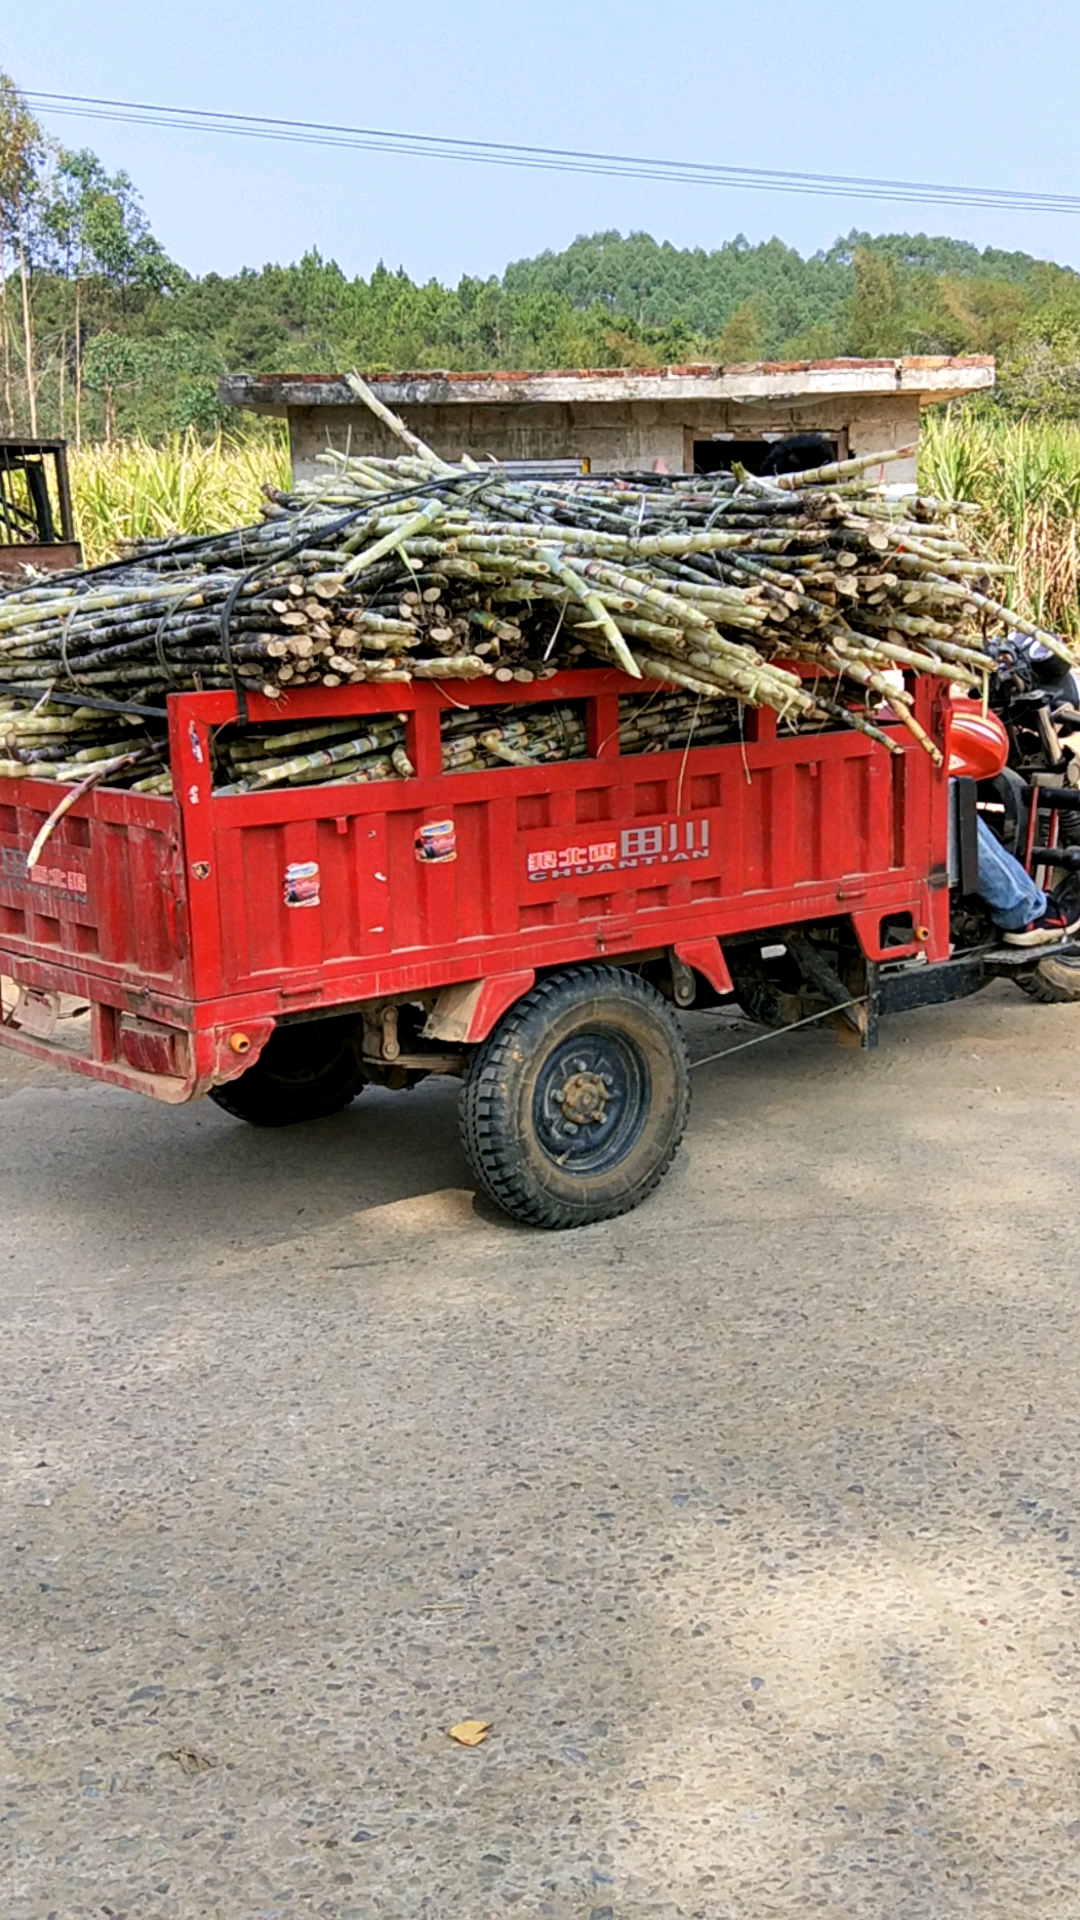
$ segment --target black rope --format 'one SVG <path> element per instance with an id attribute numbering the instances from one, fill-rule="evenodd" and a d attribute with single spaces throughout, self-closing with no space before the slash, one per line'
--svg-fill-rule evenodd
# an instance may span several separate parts
<path id="1" fill-rule="evenodd" d="M 77 679 L 70 665 L 68 655 L 69 642 L 72 624 L 78 611 L 77 607 L 73 607 L 63 623 L 61 638 L 61 668 L 73 689 L 78 685 Z"/>
<path id="2" fill-rule="evenodd" d="M 246 727 L 249 723 L 249 713 L 247 692 L 237 671 L 232 652 L 230 632 L 231 616 L 237 599 L 248 581 L 254 577 L 258 569 L 251 569 L 248 574 L 239 576 L 229 592 L 223 605 L 220 621 L 220 636 L 222 653 L 230 677 L 237 710 L 237 719 L 239 724 Z"/>
<path id="3" fill-rule="evenodd" d="M 166 710 L 128 702 L 113 701 L 105 697 L 71 693 L 44 687 L 41 691 L 42 700 L 108 712 L 125 713 L 165 721 L 168 716 Z M 38 691 L 37 687 L 29 688 L 25 685 L 0 685 L 0 693 L 25 698 Z"/>
<path id="4" fill-rule="evenodd" d="M 249 725 L 248 693 L 238 673 L 232 651 L 230 627 L 234 608 L 243 591 L 262 573 L 301 554 L 310 543 L 313 533 L 321 540 L 332 539 L 352 525 L 397 502 L 442 491 L 477 488 L 477 474 L 470 472 L 444 475 L 389 492 L 369 495 L 361 504 L 330 521 L 310 524 L 283 548 L 276 546 L 237 577 L 223 604 L 219 626 L 221 649 L 236 703 L 239 724 Z M 121 571 L 156 571 L 152 565 L 153 557 L 211 549 L 223 537 L 201 535 L 159 545 L 148 553 L 101 564 L 94 568 L 54 578 L 76 578 L 88 581 Z M 163 720 L 168 717 L 163 709 L 43 689 L 53 700 Z M 154 641 L 160 665 L 169 665 L 163 658 L 163 628 L 178 606 L 168 608 Z M 67 616 L 63 641 L 64 667 L 75 682 L 66 658 L 67 628 L 80 610 L 77 604 Z M 14 694 L 27 693 L 27 688 L 0 686 L 0 692 Z M 313 509 L 302 509 L 296 518 Z M 41 591 L 37 583 L 32 591 Z"/>
<path id="5" fill-rule="evenodd" d="M 155 559 L 175 555 L 182 556 L 223 545 L 233 536 L 226 534 L 188 535 L 171 542 L 161 542 L 139 554 L 101 563 L 89 569 L 73 570 L 53 576 L 57 580 L 76 578 L 91 580 L 126 570 L 160 571 L 152 566 Z M 384 506 L 466 480 L 474 480 L 476 475 L 438 475 L 434 480 L 383 493 L 371 493 L 360 507 L 333 521 L 310 524 L 299 547 L 291 546 L 280 552 L 275 550 L 258 563 L 265 565 L 303 550 L 311 533 L 332 535 L 377 506 L 380 510 Z M 318 501 L 281 518 L 295 519 L 318 510 Z M 277 523 L 262 522 L 253 531 L 260 533 Z"/>
<path id="6" fill-rule="evenodd" d="M 258 561 L 236 579 L 223 604 L 219 624 L 221 648 L 236 703 L 238 723 L 244 726 L 250 724 L 247 691 L 237 671 L 232 651 L 230 630 L 232 615 L 237 601 L 247 586 L 270 567 L 284 563 L 300 554 L 308 544 L 311 527 L 302 536 L 284 549 Z M 318 528 L 321 535 L 334 536 L 360 518 L 370 517 L 371 503 L 366 501 L 363 506 L 348 513 L 329 525 Z"/>
<path id="7" fill-rule="evenodd" d="M 167 657 L 164 642 L 165 632 L 169 621 L 174 613 L 178 612 L 185 602 L 197 589 L 193 586 L 179 601 L 169 604 L 158 622 L 153 637 L 155 653 L 165 681 L 171 681 L 175 688 L 179 685 L 179 679 Z"/>
<path id="8" fill-rule="evenodd" d="M 230 627 L 233 610 L 244 589 L 271 566 L 279 565 L 300 554 L 307 547 L 312 530 L 310 526 L 300 538 L 284 549 L 260 560 L 237 579 L 223 604 L 220 622 L 221 647 L 237 706 L 237 719 L 240 725 L 249 725 L 247 692 L 236 670 L 231 648 Z M 476 476 L 470 473 L 462 475 L 441 475 L 431 481 L 390 494 L 374 495 L 333 522 L 317 527 L 320 538 L 332 538 L 359 520 L 371 517 L 373 510 L 379 512 L 395 500 L 411 499 L 420 494 L 437 493 L 447 487 L 465 482 L 475 484 Z"/>

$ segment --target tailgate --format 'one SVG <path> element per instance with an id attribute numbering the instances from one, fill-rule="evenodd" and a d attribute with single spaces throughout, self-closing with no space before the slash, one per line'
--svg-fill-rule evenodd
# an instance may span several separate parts
<path id="1" fill-rule="evenodd" d="M 27 872 L 27 852 L 64 791 L 47 781 L 0 780 L 0 954 L 5 972 L 19 973 L 19 961 L 36 962 L 36 968 L 76 969 L 81 977 L 105 985 L 184 997 L 189 991 L 189 945 L 182 885 L 180 813 L 173 800 L 105 790 L 88 793 L 57 825 L 32 872 Z"/>

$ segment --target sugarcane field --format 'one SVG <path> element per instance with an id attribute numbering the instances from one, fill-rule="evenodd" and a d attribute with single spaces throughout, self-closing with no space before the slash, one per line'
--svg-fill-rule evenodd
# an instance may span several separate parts
<path id="1" fill-rule="evenodd" d="M 0 1852 L 1 1920 L 1017 1920 L 1080 1914 L 1076 1176 L 1080 1097 L 1080 199 L 1061 189 L 1080 25 L 1070 12 L 1018 24 L 991 0 L 978 37 L 954 0 L 923 22 L 785 6 L 740 15 L 549 8 L 541 60 L 513 17 L 473 0 L 413 22 L 340 0 L 306 24 L 251 6 L 85 10 L 9 22 L 0 77 L 0 1084 L 4 1757 Z"/>

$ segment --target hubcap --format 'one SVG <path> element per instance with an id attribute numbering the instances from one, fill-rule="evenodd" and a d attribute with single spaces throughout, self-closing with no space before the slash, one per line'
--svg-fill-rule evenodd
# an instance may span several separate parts
<path id="1" fill-rule="evenodd" d="M 648 1065 L 638 1046 L 624 1034 L 610 1028 L 575 1035 L 553 1047 L 538 1076 L 533 1097 L 533 1119 L 537 1141 L 544 1152 L 563 1170 L 582 1175 L 600 1174 L 620 1164 L 635 1144 L 647 1118 L 651 1089 Z"/>
<path id="2" fill-rule="evenodd" d="M 611 1085 L 610 1075 L 607 1081 L 599 1074 L 579 1071 L 568 1078 L 554 1096 L 563 1113 L 565 1120 L 578 1126 L 602 1121 Z"/>

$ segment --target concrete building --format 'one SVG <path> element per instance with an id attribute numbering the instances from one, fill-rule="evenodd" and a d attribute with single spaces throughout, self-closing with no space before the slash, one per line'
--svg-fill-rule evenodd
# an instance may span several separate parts
<path id="1" fill-rule="evenodd" d="M 798 431 L 818 431 L 830 439 L 838 459 L 917 443 L 922 407 L 993 387 L 994 360 L 935 356 L 736 366 L 691 365 L 646 369 L 484 373 L 422 372 L 365 376 L 383 401 L 444 458 L 536 460 L 581 459 L 595 471 L 652 470 L 661 461 L 668 472 L 712 471 L 740 460 L 751 470 L 759 466 L 771 442 Z M 231 375 L 218 382 L 222 402 L 288 420 L 294 477 L 307 478 L 318 472 L 314 456 L 327 447 L 385 456 L 401 450 L 398 442 L 354 396 L 341 375 Z M 913 480 L 915 462 L 893 463 L 883 477 L 891 483 Z"/>

